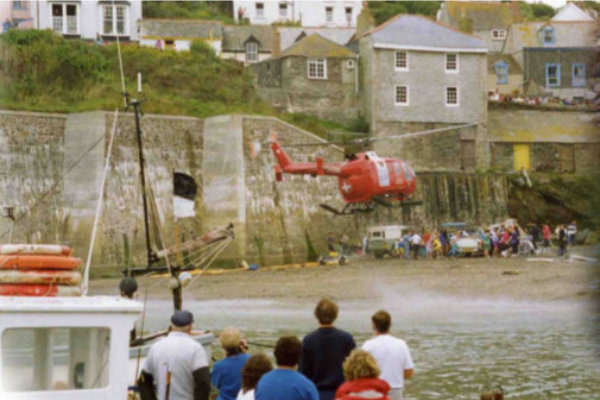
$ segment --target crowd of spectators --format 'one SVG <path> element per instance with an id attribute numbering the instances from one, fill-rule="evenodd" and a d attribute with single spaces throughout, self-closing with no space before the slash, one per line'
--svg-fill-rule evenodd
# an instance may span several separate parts
<path id="1" fill-rule="evenodd" d="M 301 341 L 296 336 L 284 336 L 279 338 L 274 348 L 275 368 L 265 353 L 249 354 L 247 343 L 237 328 L 225 328 L 218 338 L 226 356 L 214 364 L 209 376 L 212 387 L 218 391 L 217 400 L 403 400 L 404 379 L 412 378 L 414 367 L 409 349 L 405 341 L 390 334 L 392 319 L 390 314 L 383 310 L 377 311 L 371 318 L 374 335 L 358 349 L 352 335 L 334 326 L 338 313 L 338 305 L 327 299 L 322 299 L 316 306 L 314 313 L 319 325 Z M 143 366 L 138 384 L 142 400 L 168 399 L 173 400 L 209 400 L 211 386 L 208 382 L 209 369 L 206 355 L 202 346 L 190 338 L 193 316 L 189 311 L 177 311 L 172 318 L 171 333 L 152 347 Z"/>

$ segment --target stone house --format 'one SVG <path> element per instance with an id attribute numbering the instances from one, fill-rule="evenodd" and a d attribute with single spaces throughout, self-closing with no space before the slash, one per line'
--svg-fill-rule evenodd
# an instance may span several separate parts
<path id="1" fill-rule="evenodd" d="M 483 2 L 443 1 L 437 16 L 437 21 L 466 33 L 471 34 L 485 41 L 489 52 L 492 53 L 501 51 L 510 25 L 524 21 L 517 2 Z"/>
<path id="2" fill-rule="evenodd" d="M 292 22 L 304 27 L 354 27 L 356 23 L 356 17 L 363 7 L 363 2 L 355 0 L 333 1 L 303 0 L 267 1 L 247 0 L 233 0 L 233 16 L 236 22 L 244 20 L 254 25 L 270 25 L 274 23 L 287 23 Z"/>
<path id="3" fill-rule="evenodd" d="M 142 9 L 141 0 L 121 1 L 94 0 L 86 1 L 62 0 L 40 0 L 36 1 L 2 1 L 0 7 L 0 18 L 3 23 L 3 30 L 17 26 L 23 29 L 49 29 L 66 38 L 79 38 L 89 40 L 96 40 L 99 36 L 104 40 L 115 40 L 118 34 L 120 40 L 127 41 L 135 41 L 139 40 L 138 31 L 138 23 L 142 16 Z M 11 27 L 5 22 L 10 22 Z"/>
<path id="4" fill-rule="evenodd" d="M 222 58 L 233 59 L 244 63 L 247 65 L 262 61 L 270 57 L 276 53 L 278 48 L 276 30 L 273 26 L 257 25 L 229 25 L 223 27 Z"/>
<path id="5" fill-rule="evenodd" d="M 194 40 L 199 40 L 203 41 L 212 47 L 217 55 L 221 54 L 221 44 L 223 36 L 223 24 L 218 21 L 190 20 L 177 19 L 145 19 L 140 22 L 140 45 L 155 47 L 161 49 L 170 49 L 178 51 L 189 51 L 191 44 Z"/>
<path id="6" fill-rule="evenodd" d="M 570 100 L 574 98 L 593 98 L 595 94 L 593 88 L 596 71 L 595 60 L 598 53 L 596 31 L 598 24 L 594 21 L 551 21 L 547 22 L 530 22 L 511 25 L 504 48 L 503 53 L 512 55 L 523 70 L 524 78 L 524 91 L 528 94 L 548 94 Z"/>
<path id="7" fill-rule="evenodd" d="M 494 53 L 492 54 L 488 54 L 488 72 L 487 89 L 489 93 L 496 93 L 504 95 L 512 95 L 516 92 L 523 93 L 523 72 L 521 67 L 512 56 L 499 53 Z"/>
<path id="8" fill-rule="evenodd" d="M 382 140 L 375 142 L 375 149 L 388 156 L 402 157 L 408 160 L 417 168 L 463 169 L 486 165 L 485 128 L 487 116 L 487 48 L 483 40 L 441 25 L 427 18 L 413 15 L 399 15 L 391 20 L 365 33 L 359 40 L 362 110 L 374 136 L 381 138 L 398 135 L 407 132 L 469 124 L 470 126 L 420 138 L 388 141 Z"/>
<path id="9" fill-rule="evenodd" d="M 302 39 L 276 57 L 258 63 L 252 66 L 257 77 L 257 83 L 260 97 L 274 106 L 288 112 L 308 113 L 322 118 L 343 121 L 351 120 L 357 117 L 359 108 L 358 93 L 357 55 L 346 48 L 317 34 L 313 34 Z"/>

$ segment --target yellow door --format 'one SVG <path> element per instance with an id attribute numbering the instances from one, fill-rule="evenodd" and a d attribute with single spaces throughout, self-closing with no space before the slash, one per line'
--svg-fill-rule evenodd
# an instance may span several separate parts
<path id="1" fill-rule="evenodd" d="M 530 169 L 530 144 L 514 144 L 513 154 L 514 160 L 514 170 L 519 171 L 524 167 L 526 171 Z"/>

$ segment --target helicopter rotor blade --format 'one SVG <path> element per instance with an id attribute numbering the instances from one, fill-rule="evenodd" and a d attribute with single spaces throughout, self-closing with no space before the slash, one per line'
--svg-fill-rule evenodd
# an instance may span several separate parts
<path id="1" fill-rule="evenodd" d="M 385 137 L 369 137 L 353 139 L 345 141 L 325 142 L 294 143 L 284 145 L 284 147 L 311 147 L 334 146 L 342 146 L 346 145 L 370 143 L 379 141 L 400 140 L 423 136 L 441 132 L 456 130 L 476 126 L 479 124 L 473 123 L 467 123 L 469 124 L 464 124 L 446 127 L 427 130 L 412 132 Z M 266 146 L 271 142 L 267 142 Z"/>

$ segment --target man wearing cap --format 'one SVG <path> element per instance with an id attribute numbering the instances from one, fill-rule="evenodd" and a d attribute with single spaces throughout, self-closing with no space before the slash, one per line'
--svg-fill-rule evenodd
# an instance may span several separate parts
<path id="1" fill-rule="evenodd" d="M 193 321 L 193 314 L 188 311 L 178 311 L 171 317 L 171 331 L 167 336 L 152 346 L 144 363 L 138 384 L 142 400 L 208 400 L 210 389 L 210 377 L 207 358 L 203 347 L 190 337 Z"/>
<path id="2" fill-rule="evenodd" d="M 235 400 L 241 388 L 242 380 L 242 369 L 247 360 L 251 357 L 245 351 L 247 346 L 238 329 L 230 327 L 223 329 L 219 337 L 220 344 L 226 353 L 226 357 L 214 364 L 211 376 L 211 381 L 213 385 L 219 392 L 217 400 Z"/>

